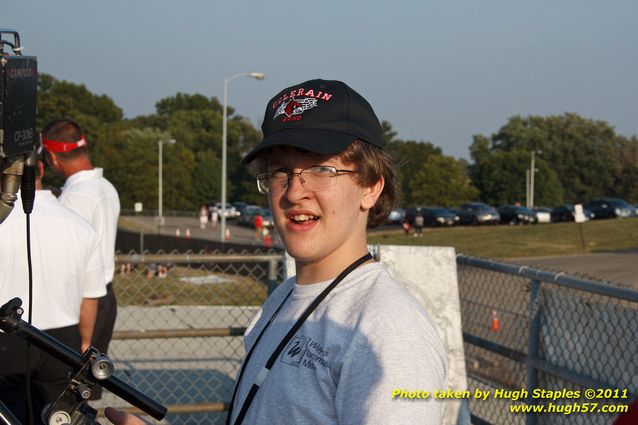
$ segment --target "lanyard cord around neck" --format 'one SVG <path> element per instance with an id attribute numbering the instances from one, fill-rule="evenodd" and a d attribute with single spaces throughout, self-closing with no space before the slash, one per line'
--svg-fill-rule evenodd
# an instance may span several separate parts
<path id="1" fill-rule="evenodd" d="M 368 252 L 349 266 L 327 287 L 321 292 L 305 310 L 297 321 L 285 336 L 271 355 L 265 366 L 260 370 L 248 394 L 233 425 L 240 425 L 244 418 L 258 390 L 264 382 L 277 358 L 281 353 L 292 338 L 310 315 L 325 298 L 336 286 L 340 282 L 349 274 L 358 267 L 374 257 Z M 226 425 L 230 425 L 234 404 L 243 374 L 255 348 L 268 327 L 273 321 L 292 292 L 292 289 L 286 296 L 273 315 L 260 333 L 245 359 L 236 384 L 229 408 Z"/>

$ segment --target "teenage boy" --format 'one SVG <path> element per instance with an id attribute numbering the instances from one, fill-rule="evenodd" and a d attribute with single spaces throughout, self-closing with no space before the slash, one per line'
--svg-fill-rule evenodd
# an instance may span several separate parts
<path id="1" fill-rule="evenodd" d="M 398 193 L 395 175 L 389 156 L 383 152 L 382 128 L 369 103 L 347 85 L 338 81 L 312 80 L 287 88 L 274 97 L 267 106 L 262 128 L 265 137 L 242 161 L 255 169 L 259 191 L 268 196 L 276 228 L 289 255 L 295 259 L 296 275 L 280 285 L 266 301 L 246 332 L 245 341 L 246 356 L 239 372 L 226 424 L 436 424 L 442 422 L 443 404 L 431 399 L 409 399 L 411 391 L 422 395 L 445 388 L 447 373 L 445 353 L 434 323 L 422 306 L 382 267 L 373 260 L 367 249 L 366 229 L 382 223 L 396 204 Z M 138 424 L 132 416 L 108 409 L 107 416 L 118 424 Z"/>

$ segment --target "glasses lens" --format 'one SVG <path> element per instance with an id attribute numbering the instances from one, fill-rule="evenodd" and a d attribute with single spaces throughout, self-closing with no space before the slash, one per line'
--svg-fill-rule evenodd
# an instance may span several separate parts
<path id="1" fill-rule="evenodd" d="M 267 177 L 262 176 L 264 175 L 259 175 L 257 178 L 257 184 L 258 190 L 260 193 L 265 194 L 269 193 L 269 189 L 267 181 Z"/>
<path id="2" fill-rule="evenodd" d="M 281 191 L 285 189 L 287 185 L 288 177 L 288 172 L 281 170 L 275 170 L 258 175 L 257 180 L 258 188 L 260 192 L 266 194 L 268 193 Z"/>
<path id="3" fill-rule="evenodd" d="M 314 166 L 302 170 L 298 175 L 301 183 L 306 190 L 317 191 L 328 189 L 334 186 L 338 172 L 336 168 L 332 166 Z M 290 178 L 294 177 L 295 173 L 289 173 L 283 170 L 275 170 L 257 175 L 257 184 L 259 192 L 264 194 L 273 193 L 279 193 L 283 191 L 288 187 Z"/>
<path id="4" fill-rule="evenodd" d="M 336 180 L 333 177 L 337 176 L 337 171 L 335 167 L 329 166 L 317 166 L 304 169 L 301 173 L 301 177 L 304 182 L 304 189 L 314 191 L 324 190 L 332 187 Z"/>

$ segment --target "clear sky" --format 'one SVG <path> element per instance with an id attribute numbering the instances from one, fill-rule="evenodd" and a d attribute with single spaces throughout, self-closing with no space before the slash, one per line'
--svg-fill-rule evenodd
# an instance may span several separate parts
<path id="1" fill-rule="evenodd" d="M 39 70 L 68 81 L 85 84 L 93 93 L 109 95 L 128 117 L 153 113 L 156 100 L 181 92 L 223 97 L 223 79 L 247 70 L 267 73 L 266 81 L 238 78 L 229 85 L 229 105 L 260 126 L 266 102 L 282 88 L 312 78 L 341 79 L 370 100 L 380 119 L 389 121 L 402 139 L 426 140 L 442 148 L 445 154 L 467 158 L 473 134 L 492 135 L 513 115 L 544 115 L 574 112 L 588 118 L 605 120 L 624 136 L 638 135 L 638 2 L 631 0 L 596 1 L 584 0 L 537 0 L 532 2 L 477 0 L 444 1 L 332 0 L 301 1 L 257 0 L 118 0 L 98 1 L 76 0 L 0 0 L 0 27 L 19 30 L 26 54 L 38 56 Z"/>

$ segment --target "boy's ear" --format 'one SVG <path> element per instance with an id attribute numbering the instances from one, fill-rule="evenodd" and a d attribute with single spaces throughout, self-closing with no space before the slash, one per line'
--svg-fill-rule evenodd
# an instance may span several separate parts
<path id="1" fill-rule="evenodd" d="M 364 210 L 369 210 L 375 205 L 383 190 L 385 182 L 383 177 L 380 177 L 379 180 L 371 185 L 364 188 L 364 192 L 361 204 L 361 208 Z"/>

